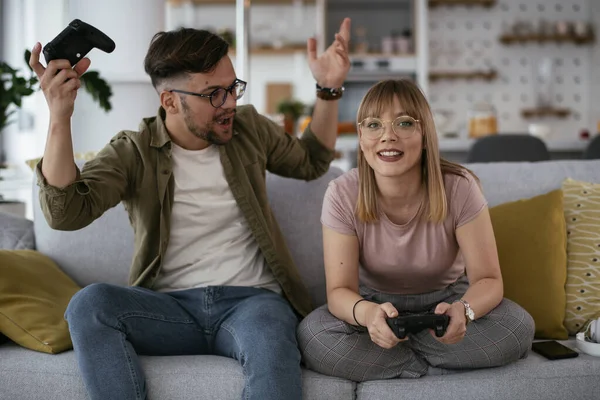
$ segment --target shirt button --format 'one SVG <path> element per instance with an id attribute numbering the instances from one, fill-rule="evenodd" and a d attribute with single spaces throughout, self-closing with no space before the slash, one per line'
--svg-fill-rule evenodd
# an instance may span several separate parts
<path id="1" fill-rule="evenodd" d="M 169 173 L 169 170 L 168 169 L 164 169 L 163 171 L 162 169 L 162 173 L 166 175 L 170 174 Z"/>

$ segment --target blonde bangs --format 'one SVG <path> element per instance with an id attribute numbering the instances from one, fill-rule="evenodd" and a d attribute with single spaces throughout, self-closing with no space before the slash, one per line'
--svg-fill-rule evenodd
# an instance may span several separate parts
<path id="1" fill-rule="evenodd" d="M 379 117 L 385 110 L 393 107 L 394 99 L 397 98 L 407 114 L 416 119 L 421 119 L 421 117 L 414 94 L 409 88 L 405 80 L 389 80 L 379 82 L 369 90 L 361 102 L 358 109 L 357 116 L 357 124 L 368 117 Z"/>
<path id="2" fill-rule="evenodd" d="M 387 109 L 393 107 L 394 98 L 397 98 L 404 111 L 410 116 L 420 121 L 424 147 L 421 163 L 422 181 L 428 200 L 422 210 L 421 214 L 425 219 L 433 222 L 440 223 L 444 221 L 448 212 L 448 207 L 444 181 L 444 174 L 449 173 L 463 176 L 470 171 L 460 165 L 441 159 L 439 154 L 438 139 L 434 121 L 428 102 L 418 86 L 412 81 L 407 79 L 382 81 L 376 84 L 369 90 L 361 102 L 357 114 L 357 124 L 368 117 L 378 117 Z M 359 176 L 359 190 L 356 208 L 356 214 L 360 221 L 367 223 L 377 222 L 379 218 L 378 201 L 378 191 L 374 173 L 359 147 L 357 157 L 357 165 Z"/>

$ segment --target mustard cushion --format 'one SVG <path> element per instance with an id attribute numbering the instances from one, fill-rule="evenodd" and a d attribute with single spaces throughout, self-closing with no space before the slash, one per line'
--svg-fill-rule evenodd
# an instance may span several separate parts
<path id="1" fill-rule="evenodd" d="M 50 258 L 34 250 L 0 250 L 0 332 L 16 343 L 24 347 L 42 352 L 54 354 L 73 348 L 64 314 L 71 297 L 80 289 Z"/>
<path id="2" fill-rule="evenodd" d="M 588 320 L 600 317 L 600 184 L 594 184 L 568 179 L 563 182 L 564 205 L 567 233 L 567 270 L 566 293 L 566 308 L 565 325 L 570 334 L 574 335 L 583 327 Z"/>
<path id="3" fill-rule="evenodd" d="M 491 217 L 498 250 L 504 285 L 504 296 L 522 306 L 533 317 L 536 326 L 535 333 L 536 338 L 555 339 L 568 339 L 568 333 L 564 325 L 566 297 L 565 289 L 567 256 L 566 251 L 566 232 L 563 208 L 563 195 L 561 190 L 556 190 L 549 193 L 531 198 L 502 204 L 490 209 Z"/>

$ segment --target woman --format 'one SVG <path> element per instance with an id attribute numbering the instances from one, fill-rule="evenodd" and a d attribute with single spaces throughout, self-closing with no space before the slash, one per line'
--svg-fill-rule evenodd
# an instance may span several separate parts
<path id="1" fill-rule="evenodd" d="M 357 169 L 351 170 L 330 183 L 324 198 L 322 217 L 328 304 L 312 312 L 300 325 L 298 334 L 305 365 L 318 372 L 357 381 L 403 377 L 413 378 L 436 373 L 447 373 L 446 369 L 467 369 L 500 366 L 526 357 L 534 336 L 534 322 L 530 315 L 514 302 L 503 298 L 503 284 L 489 210 L 476 178 L 469 170 L 440 158 L 435 128 L 429 106 L 419 88 L 409 80 L 388 80 L 377 84 L 369 90 L 360 105 L 357 118 L 360 146 Z M 446 314 L 450 321 L 444 336 L 437 338 L 431 330 L 425 330 L 400 340 L 393 334 L 385 320 L 403 313 L 424 313 Z"/>

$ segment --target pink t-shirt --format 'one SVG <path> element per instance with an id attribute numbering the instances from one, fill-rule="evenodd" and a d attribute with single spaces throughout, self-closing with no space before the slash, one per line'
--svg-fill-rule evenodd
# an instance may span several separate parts
<path id="1" fill-rule="evenodd" d="M 393 224 L 382 211 L 378 222 L 367 224 L 359 221 L 355 213 L 358 194 L 358 169 L 353 169 L 329 183 L 324 199 L 321 220 L 323 225 L 342 234 L 357 236 L 359 244 L 360 282 L 365 285 L 380 292 L 402 294 L 420 294 L 442 289 L 457 280 L 465 272 L 465 265 L 456 239 L 455 230 L 475 218 L 487 203 L 475 179 L 469 174 L 465 177 L 446 173 L 444 178 L 448 207 L 447 219 L 442 223 L 434 223 L 418 218 L 413 218 L 404 225 Z"/>

